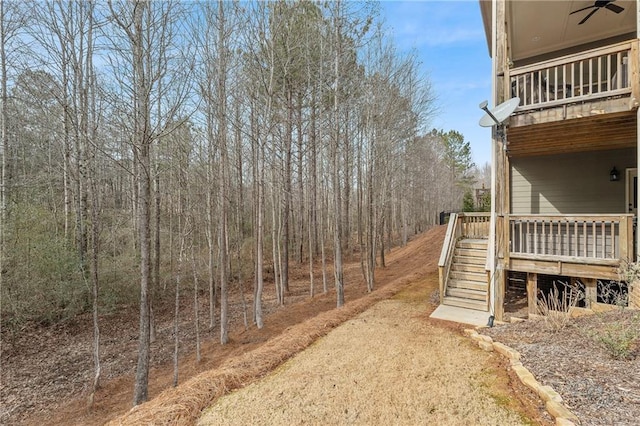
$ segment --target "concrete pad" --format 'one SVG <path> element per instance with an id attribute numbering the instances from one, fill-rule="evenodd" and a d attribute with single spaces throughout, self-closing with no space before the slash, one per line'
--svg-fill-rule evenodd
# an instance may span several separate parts
<path id="1" fill-rule="evenodd" d="M 489 312 L 480 311 L 453 306 L 443 305 L 439 305 L 430 316 L 432 318 L 467 324 L 477 326 L 486 326 L 490 315 Z"/>

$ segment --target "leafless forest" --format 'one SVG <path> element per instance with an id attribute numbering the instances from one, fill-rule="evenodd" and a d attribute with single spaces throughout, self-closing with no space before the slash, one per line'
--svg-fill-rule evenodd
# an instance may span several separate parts
<path id="1" fill-rule="evenodd" d="M 279 303 L 285 303 L 291 267 L 308 270 L 310 295 L 335 287 L 338 307 L 344 303 L 343 257 L 358 258 L 369 291 L 375 287 L 375 268 L 384 264 L 384 251 L 435 223 L 439 211 L 460 208 L 474 169 L 468 143 L 459 132 L 429 129 L 438 101 L 415 56 L 399 53 L 374 3 L 343 1 L 328 2 L 100 1 L 44 1 L 6 0 L 0 2 L 1 74 L 0 288 L 2 335 L 19 332 L 24 323 L 47 325 L 93 311 L 95 387 L 100 381 L 100 328 L 102 315 L 132 304 L 140 305 L 139 341 L 134 404 L 146 401 L 154 302 L 171 299 L 178 310 L 181 298 L 208 299 L 209 310 L 195 317 L 195 330 L 216 329 L 223 345 L 228 339 L 228 291 L 254 290 L 247 303 L 248 321 L 263 327 L 261 296 L 265 284 L 274 285 Z"/>

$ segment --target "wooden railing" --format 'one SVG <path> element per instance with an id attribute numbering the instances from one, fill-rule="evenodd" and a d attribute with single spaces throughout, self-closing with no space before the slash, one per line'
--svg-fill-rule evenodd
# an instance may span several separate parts
<path id="1" fill-rule="evenodd" d="M 632 92 L 632 84 L 630 76 L 632 71 L 632 66 L 638 66 L 632 51 L 637 49 L 637 42 L 625 42 L 609 46 L 509 70 L 512 97 L 520 96 L 520 105 L 517 111 L 547 107 L 559 106 L 564 104 L 628 94 Z"/>
<path id="2" fill-rule="evenodd" d="M 490 231 L 490 213 L 479 212 L 481 213 L 462 213 L 458 215 L 458 219 L 460 222 L 460 233 L 462 237 L 469 238 L 488 238 Z"/>
<path id="3" fill-rule="evenodd" d="M 454 253 L 456 243 L 459 238 L 460 229 L 458 226 L 458 216 L 456 213 L 452 213 L 449 217 L 448 225 L 444 240 L 438 265 L 439 275 L 439 293 L 440 303 L 442 304 L 446 289 L 446 284 L 448 280 Z"/>
<path id="4" fill-rule="evenodd" d="M 446 285 L 448 281 L 457 241 L 463 238 L 488 238 L 490 230 L 490 213 L 452 213 L 449 218 L 448 226 L 443 245 L 438 265 L 439 273 L 439 282 L 440 300 L 441 304 L 446 291 Z"/>
<path id="5" fill-rule="evenodd" d="M 541 215 L 521 215 L 508 217 L 509 247 L 508 256 L 512 258 L 524 258 L 536 260 L 568 261 L 582 263 L 612 265 L 618 264 L 622 260 L 630 260 L 633 256 L 633 215 L 611 215 L 590 216 L 578 215 L 549 216 Z"/>

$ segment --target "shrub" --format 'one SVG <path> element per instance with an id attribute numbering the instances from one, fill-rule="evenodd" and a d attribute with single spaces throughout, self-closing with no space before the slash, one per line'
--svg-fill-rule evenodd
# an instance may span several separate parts
<path id="1" fill-rule="evenodd" d="M 640 263 L 630 262 L 622 262 L 620 266 L 617 271 L 620 282 L 633 283 L 640 279 Z"/>
<path id="2" fill-rule="evenodd" d="M 634 301 L 634 297 L 631 295 L 635 294 L 635 306 L 640 305 L 640 293 L 637 288 L 640 284 L 640 263 L 634 262 L 623 262 L 618 269 L 618 280 L 627 284 L 627 303 Z"/>
<path id="3" fill-rule="evenodd" d="M 541 293 L 537 305 L 539 314 L 543 316 L 545 325 L 550 330 L 556 332 L 565 328 L 573 321 L 570 315 L 572 309 L 576 307 L 580 301 L 584 299 L 584 292 L 577 286 L 572 286 L 561 282 L 563 286 L 563 291 L 559 290 L 555 283 L 548 294 Z"/>
<path id="4" fill-rule="evenodd" d="M 640 314 L 636 313 L 630 320 L 623 320 L 606 323 L 602 326 L 590 331 L 590 337 L 609 354 L 612 358 L 620 360 L 631 359 L 635 357 L 639 348 L 640 340 Z"/>
<path id="5" fill-rule="evenodd" d="M 598 294 L 598 302 L 616 306 L 622 309 L 626 308 L 629 302 L 628 287 L 626 281 L 614 281 L 598 280 L 597 292 Z"/>
<path id="6" fill-rule="evenodd" d="M 16 218 L 13 222 L 7 237 L 7 256 L 5 260 L 5 281 L 2 286 L 3 314 L 3 323 L 18 326 L 27 320 L 47 324 L 71 317 L 86 310 L 90 303 L 90 293 L 88 285 L 83 279 L 75 251 L 60 233 L 56 232 L 55 223 L 45 210 L 27 205 L 16 209 Z"/>

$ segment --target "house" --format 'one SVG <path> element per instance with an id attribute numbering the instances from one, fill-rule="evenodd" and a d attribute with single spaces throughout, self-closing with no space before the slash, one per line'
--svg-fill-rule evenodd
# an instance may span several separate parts
<path id="1" fill-rule="evenodd" d="M 498 319 L 505 317 L 505 300 L 511 293 L 520 291 L 525 301 L 525 312 L 536 313 L 536 300 L 556 283 L 563 282 L 580 289 L 585 296 L 579 305 L 589 310 L 620 302 L 618 296 L 632 307 L 640 307 L 640 285 L 619 284 L 619 270 L 637 259 L 640 233 L 636 232 L 638 194 L 637 175 L 640 115 L 640 0 L 612 0 L 535 1 L 479 0 L 492 64 L 493 106 L 518 96 L 520 103 L 503 125 L 492 127 L 492 211 L 488 214 L 457 215 L 450 223 L 440 261 L 441 303 L 484 311 Z"/>

